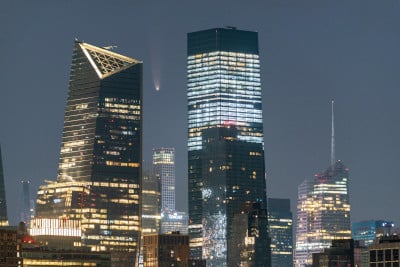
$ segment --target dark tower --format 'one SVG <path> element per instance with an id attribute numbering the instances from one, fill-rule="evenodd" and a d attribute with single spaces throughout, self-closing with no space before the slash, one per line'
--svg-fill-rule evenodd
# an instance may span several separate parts
<path id="1" fill-rule="evenodd" d="M 271 267 L 293 267 L 293 220 L 292 213 L 290 209 L 290 199 L 268 198 L 268 218 L 270 230 L 271 244 Z"/>
<path id="2" fill-rule="evenodd" d="M 4 179 L 4 175 L 2 162 L 1 145 L 0 147 L 0 226 L 8 226 L 7 208 L 6 201 L 5 186 Z"/>
<path id="3" fill-rule="evenodd" d="M 262 106 L 259 57 L 258 50 L 258 36 L 257 32 L 243 31 L 231 27 L 205 30 L 188 34 L 188 53 L 187 64 L 188 86 L 188 159 L 189 195 L 189 229 L 191 257 L 197 259 L 204 258 L 209 266 L 237 266 L 241 265 L 262 267 L 270 265 L 269 242 L 266 213 L 266 192 L 263 137 Z M 250 225 L 244 229 L 260 228 L 260 235 L 253 235 L 250 230 L 240 239 L 233 230 L 240 226 L 233 215 L 242 213 L 250 214 L 242 218 L 245 223 Z M 243 238 L 253 238 L 255 247 L 246 249 L 248 256 L 238 259 L 230 249 L 244 242 Z M 265 214 L 265 220 L 251 220 L 253 213 Z M 246 206 L 257 204 L 257 211 L 249 211 Z"/>

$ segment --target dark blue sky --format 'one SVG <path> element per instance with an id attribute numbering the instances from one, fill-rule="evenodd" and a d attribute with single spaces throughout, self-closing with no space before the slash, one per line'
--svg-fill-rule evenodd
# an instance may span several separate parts
<path id="1" fill-rule="evenodd" d="M 294 209 L 297 199 L 297 187 L 303 179 L 326 169 L 329 165 L 330 147 L 330 100 L 334 97 L 336 105 L 336 154 L 350 169 L 351 216 L 353 221 L 373 218 L 400 221 L 399 211 L 400 119 L 400 51 L 400 2 L 396 0 L 334 0 L 196 1 L 105 1 L 99 0 L 38 1 L 1 0 L 0 7 L 0 141 L 2 147 L 9 215 L 12 223 L 17 222 L 17 210 L 22 188 L 19 180 L 28 179 L 32 181 L 31 194 L 35 196 L 37 187 L 46 179 L 56 179 L 73 42 L 74 37 L 97 46 L 118 45 L 116 51 L 144 61 L 144 160 L 149 163 L 152 147 L 176 147 L 177 161 L 177 202 L 180 209 L 186 209 L 187 176 L 186 129 L 186 32 L 230 25 L 242 29 L 258 31 L 261 58 L 266 159 L 269 197 L 290 197 Z M 159 82 L 161 90 L 157 92 L 153 86 Z"/>

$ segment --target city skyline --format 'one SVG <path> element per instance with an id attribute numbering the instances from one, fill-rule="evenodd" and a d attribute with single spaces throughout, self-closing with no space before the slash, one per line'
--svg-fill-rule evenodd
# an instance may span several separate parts
<path id="1" fill-rule="evenodd" d="M 328 133 L 329 125 L 325 119 L 329 113 L 328 103 L 333 97 L 337 104 L 337 127 L 339 131 L 337 152 L 351 169 L 352 219 L 357 220 L 377 218 L 399 221 L 380 207 L 391 207 L 390 202 L 396 202 L 395 193 L 390 201 L 383 197 L 394 189 L 387 184 L 396 184 L 397 174 L 395 167 L 399 157 L 393 152 L 399 143 L 395 138 L 399 130 L 393 123 L 398 113 L 398 106 L 394 101 L 399 92 L 394 90 L 400 84 L 397 75 L 399 56 L 395 48 L 399 42 L 397 29 L 392 28 L 399 20 L 393 15 L 400 9 L 397 2 L 389 1 L 378 6 L 368 1 L 351 1 L 346 12 L 340 10 L 341 3 L 309 1 L 298 3 L 284 1 L 279 5 L 273 1 L 259 7 L 272 8 L 262 13 L 249 7 L 257 16 L 244 23 L 235 2 L 230 9 L 239 19 L 218 19 L 216 12 L 210 12 L 211 20 L 205 21 L 195 14 L 193 22 L 170 31 L 172 38 L 164 34 L 159 19 L 155 21 L 148 34 L 133 27 L 133 36 L 143 36 L 145 48 L 117 31 L 108 37 L 98 30 L 94 35 L 90 26 L 78 27 L 79 22 L 87 21 L 81 11 L 77 11 L 78 22 L 73 22 L 62 16 L 60 7 L 55 5 L 28 4 L 24 6 L 4 3 L 0 12 L 11 11 L 0 18 L 4 25 L 10 25 L 8 29 L 4 29 L 6 38 L 1 45 L 2 51 L 13 51 L 4 55 L 7 68 L 1 67 L 4 84 L 1 94 L 1 117 L 3 124 L 0 139 L 3 150 L 3 161 L 9 217 L 14 224 L 17 216 L 13 211 L 17 201 L 12 197 L 20 195 L 19 180 L 26 179 L 32 180 L 32 192 L 46 179 L 54 180 L 57 164 L 66 87 L 71 43 L 76 36 L 99 45 L 118 45 L 117 51 L 143 58 L 147 77 L 144 82 L 145 98 L 145 137 L 145 160 L 149 161 L 152 146 L 172 146 L 177 148 L 177 173 L 180 210 L 184 209 L 186 169 L 185 164 L 185 99 L 185 51 L 185 33 L 222 25 L 235 25 L 240 29 L 257 30 L 264 43 L 261 49 L 262 72 L 265 114 L 265 123 L 268 184 L 273 197 L 289 197 L 295 202 L 295 192 L 302 179 L 317 171 L 329 161 Z M 13 78 L 18 65 L 30 70 L 24 74 L 28 78 L 19 80 Z M 33 18 L 30 11 L 44 8 L 44 15 L 40 18 Z M 374 188 L 377 199 L 372 202 L 364 194 Z M 53 20 L 59 22 L 61 30 L 57 33 L 49 26 Z M 307 16 L 320 20 L 325 29 L 313 25 Z M 150 133 L 161 127 L 166 129 L 162 138 Z M 134 6 L 150 15 L 151 8 L 145 4 Z M 163 114 L 151 110 L 163 103 L 161 99 L 166 100 L 163 109 Z M 24 116 L 9 105 L 22 101 L 20 108 Z M 76 5 L 65 6 L 67 15 L 76 10 Z M 166 118 L 173 118 L 170 130 L 165 127 Z M 116 24 L 112 24 L 103 30 L 108 35 Z M 18 11 L 22 14 L 16 22 L 12 15 Z M 24 45 L 36 36 L 37 44 Z M 187 15 L 179 14 L 176 21 L 187 19 Z M 375 180 L 384 173 L 385 182 Z M 155 12 L 155 17 L 165 18 L 164 14 Z M 296 29 L 305 34 L 304 38 L 296 34 Z M 27 20 L 32 20 L 32 24 L 24 29 Z M 47 42 L 54 34 L 55 38 L 51 45 Z M 176 58 L 180 63 L 175 66 L 171 59 Z M 158 84 L 160 91 L 154 89 L 154 80 Z M 309 10 L 314 7 L 320 12 L 314 13 Z M 340 15 L 341 20 L 328 20 Z M 47 70 L 52 75 L 44 75 L 43 69 Z M 190 5 L 184 4 L 184 10 L 189 10 Z M 167 51 L 175 51 L 172 56 L 167 55 Z M 36 133 L 28 129 L 42 129 Z M 217 5 L 217 10 L 223 10 L 221 5 Z M 35 64 L 40 64 L 41 68 L 34 68 Z M 175 67 L 167 69 L 168 63 Z M 285 17 L 288 12 L 294 17 Z M 294 185 L 285 189 L 286 184 Z M 349 26 L 342 30 L 341 25 Z M 16 96 L 22 92 L 24 97 Z M 122 7 L 113 7 L 116 11 Z M 90 8 L 84 5 L 83 10 Z"/>

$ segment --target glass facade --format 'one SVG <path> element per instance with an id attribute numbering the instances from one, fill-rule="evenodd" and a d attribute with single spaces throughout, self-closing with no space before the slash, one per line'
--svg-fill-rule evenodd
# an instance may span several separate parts
<path id="1" fill-rule="evenodd" d="M 373 243 L 376 238 L 383 236 L 389 235 L 394 227 L 394 223 L 392 222 L 381 220 L 371 220 L 367 221 L 356 222 L 352 223 L 352 236 L 354 240 L 359 241 L 363 241 L 365 246 L 368 246 Z"/>
<path id="2" fill-rule="evenodd" d="M 306 179 L 298 188 L 297 218 L 296 235 L 295 266 L 303 266 L 308 264 L 312 264 L 312 253 L 322 252 L 324 248 L 329 248 L 333 239 L 351 239 L 350 220 L 350 207 L 348 185 L 348 168 L 339 160 L 325 172 L 318 174 L 312 179 Z"/>
<path id="3" fill-rule="evenodd" d="M 42 186 L 38 195 L 36 217 L 79 219 L 82 232 L 82 245 L 91 247 L 93 251 L 112 251 L 113 264 L 133 264 L 138 244 L 140 227 L 141 156 L 142 110 L 142 63 L 134 59 L 85 43 L 76 41 L 74 46 L 71 69 L 68 98 L 65 113 L 59 168 L 57 182 Z"/>
<path id="4" fill-rule="evenodd" d="M 4 175 L 2 161 L 1 145 L 0 148 L 0 226 L 8 226 L 7 208 L 6 201 L 5 186 L 4 179 Z"/>
<path id="5" fill-rule="evenodd" d="M 158 148 L 153 150 L 153 168 L 154 174 L 161 184 L 161 209 L 175 211 L 175 148 Z"/>
<path id="6" fill-rule="evenodd" d="M 262 106 L 258 44 L 258 36 L 256 32 L 244 31 L 233 28 L 217 28 L 188 34 L 187 82 L 188 108 L 188 165 L 189 187 L 189 229 L 191 257 L 195 259 L 205 259 L 208 266 L 234 266 L 228 250 L 234 241 L 231 227 L 233 215 L 240 212 L 244 205 L 255 202 L 261 203 L 266 210 L 266 192 L 263 141 Z M 264 239 L 269 241 L 266 228 Z M 268 260 L 259 266 L 266 266 Z M 267 249 L 264 254 L 268 254 Z M 258 255 L 251 259 L 256 259 Z"/>
<path id="7" fill-rule="evenodd" d="M 272 267 L 293 267 L 293 222 L 292 213 L 290 209 L 290 199 L 286 199 L 268 198 L 268 218 L 270 231 L 271 243 L 271 257 Z"/>
<path id="8" fill-rule="evenodd" d="M 178 232 L 181 234 L 187 235 L 188 233 L 188 217 L 187 213 L 183 212 L 175 211 L 163 211 L 161 214 L 161 221 L 160 234 L 165 234 L 173 232 Z"/>
<path id="9" fill-rule="evenodd" d="M 142 185 L 142 234 L 153 234 L 159 232 L 161 216 L 160 212 L 161 208 L 161 202 L 160 183 L 158 178 L 149 171 L 143 172 Z"/>

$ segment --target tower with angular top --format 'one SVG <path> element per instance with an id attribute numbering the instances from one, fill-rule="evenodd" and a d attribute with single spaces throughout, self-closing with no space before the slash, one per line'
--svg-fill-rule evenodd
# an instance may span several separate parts
<path id="1" fill-rule="evenodd" d="M 68 98 L 66 107 L 57 181 L 48 183 L 39 189 L 37 200 L 37 213 L 32 225 L 35 233 L 45 235 L 42 225 L 49 223 L 56 225 L 52 229 L 60 228 L 56 234 L 80 236 L 80 245 L 90 247 L 92 251 L 111 251 L 115 266 L 133 266 L 139 242 L 140 224 L 141 175 L 142 113 L 142 62 L 116 53 L 108 49 L 94 46 L 83 42 L 75 41 L 72 59 Z"/>
<path id="2" fill-rule="evenodd" d="M 2 162 L 1 145 L 0 147 L 0 226 L 8 226 L 7 208 L 6 201 L 5 186 L 4 179 L 4 175 Z"/>

